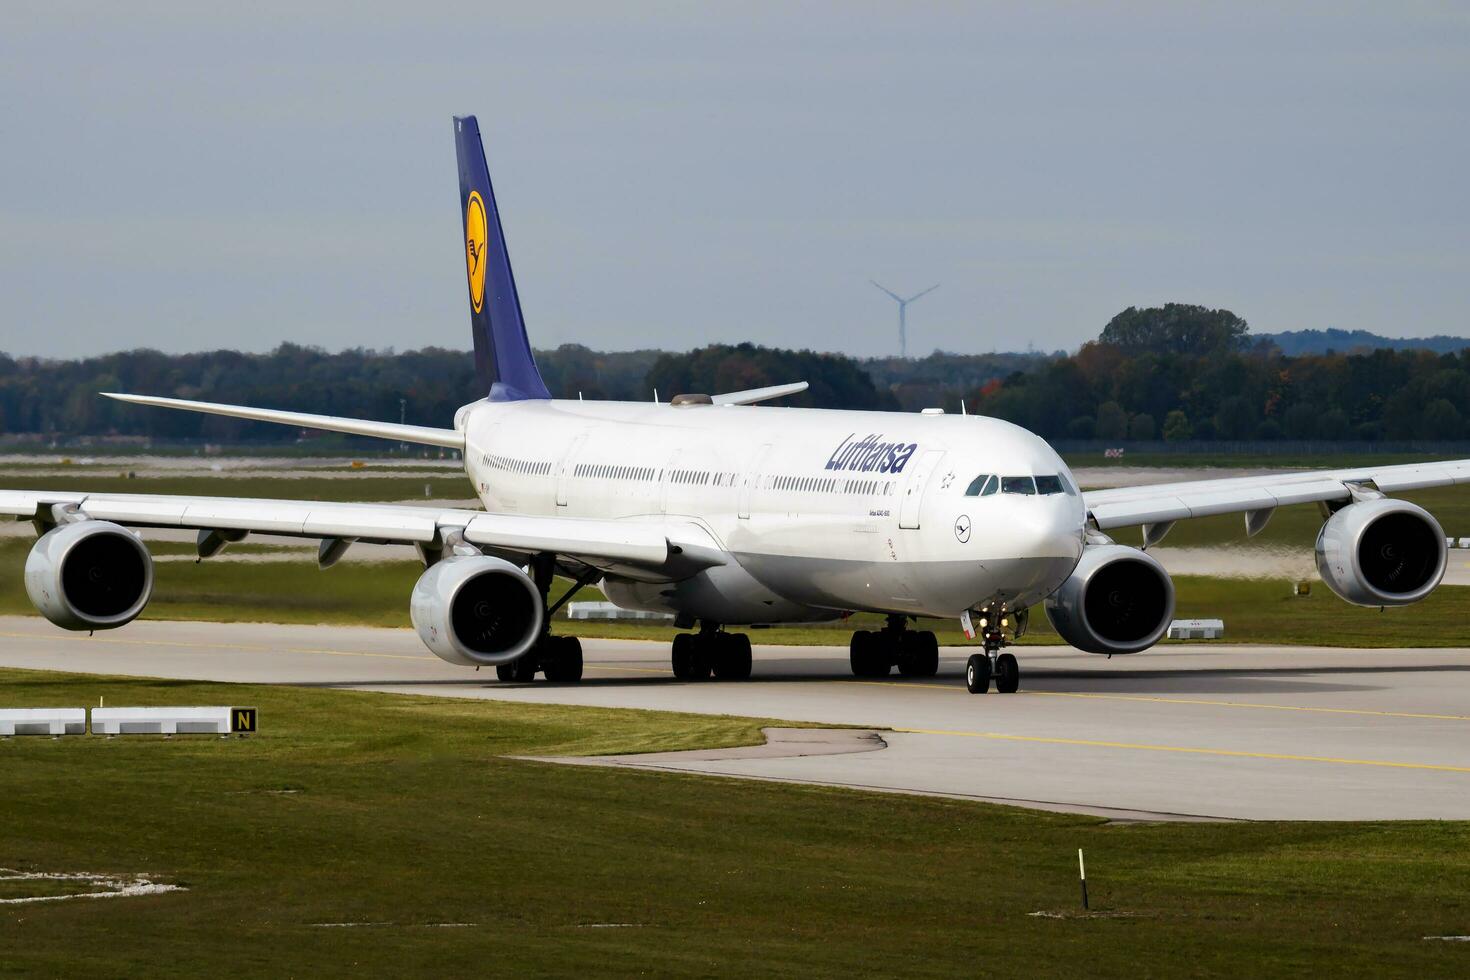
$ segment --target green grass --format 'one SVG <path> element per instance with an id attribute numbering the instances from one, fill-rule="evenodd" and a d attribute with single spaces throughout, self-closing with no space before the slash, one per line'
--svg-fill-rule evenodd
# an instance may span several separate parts
<path id="1" fill-rule="evenodd" d="M 1470 932 L 1470 830 L 1465 823 L 1108 825 L 1099 820 L 938 799 L 517 761 L 507 755 L 600 752 L 751 743 L 760 723 L 747 719 L 424 698 L 288 687 L 218 685 L 0 670 L 7 705 L 249 703 L 261 709 L 258 737 L 9 739 L 0 743 L 0 867 L 46 872 L 144 873 L 189 891 L 148 897 L 0 907 L 0 969 L 6 976 L 147 975 L 570 975 L 577 974 L 1226 976 L 1360 974 L 1417 976 L 1461 973 L 1466 949 L 1421 937 Z M 1077 915 L 1076 848 L 1086 848 L 1094 918 Z"/>

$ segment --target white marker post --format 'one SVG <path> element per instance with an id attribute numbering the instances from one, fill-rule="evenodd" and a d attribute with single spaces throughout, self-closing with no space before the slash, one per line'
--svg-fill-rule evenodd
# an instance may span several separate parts
<path id="1" fill-rule="evenodd" d="M 1083 854 L 1083 850 L 1079 847 L 1078 855 L 1082 902 L 1084 910 L 1089 910 L 1089 903 L 1087 887 L 1085 875 L 1085 867 Z"/>

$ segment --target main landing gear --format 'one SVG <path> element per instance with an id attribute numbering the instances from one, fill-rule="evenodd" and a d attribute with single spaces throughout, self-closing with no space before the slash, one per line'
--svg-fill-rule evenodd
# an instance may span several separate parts
<path id="1" fill-rule="evenodd" d="M 723 632 L 716 623 L 703 622 L 699 633 L 681 633 L 675 636 L 672 644 L 671 663 L 675 677 L 684 680 L 702 680 L 711 677 L 726 680 L 749 679 L 752 671 L 752 656 L 750 638 L 745 634 Z"/>
<path id="2" fill-rule="evenodd" d="M 548 633 L 543 635 L 532 649 L 511 663 L 498 665 L 495 670 L 500 681 L 531 682 L 539 671 L 543 673 L 546 680 L 556 682 L 576 682 L 581 680 L 583 672 L 583 657 L 580 643 L 577 637 L 552 635 Z"/>
<path id="3" fill-rule="evenodd" d="M 597 569 L 589 568 L 555 604 L 548 605 L 549 592 L 555 572 L 555 555 L 539 554 L 534 556 L 530 564 L 530 572 L 540 594 L 545 611 L 542 635 L 530 650 L 512 662 L 495 666 L 497 678 L 502 681 L 532 682 L 538 672 L 543 673 L 546 680 L 554 682 L 578 682 L 582 679 L 584 662 L 580 641 L 577 637 L 551 635 L 550 630 L 551 617 L 579 590 L 601 574 Z"/>
<path id="4" fill-rule="evenodd" d="M 880 631 L 856 631 L 852 637 L 850 647 L 850 661 L 852 672 L 857 677 L 886 677 L 895 665 L 903 676 L 927 677 L 936 675 L 938 667 L 938 646 L 935 634 L 928 631 L 911 631 L 907 629 L 905 615 L 889 615 L 886 627 Z"/>

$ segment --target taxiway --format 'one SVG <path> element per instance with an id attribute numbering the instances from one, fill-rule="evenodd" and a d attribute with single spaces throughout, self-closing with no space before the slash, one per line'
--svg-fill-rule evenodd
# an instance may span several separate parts
<path id="1" fill-rule="evenodd" d="M 240 682 L 323 685 L 400 693 L 700 712 L 871 727 L 886 746 L 878 751 L 745 753 L 623 758 L 620 765 L 936 794 L 1137 819 L 1470 819 L 1470 649 L 1379 649 L 1179 645 L 1110 660 L 1054 647 L 1021 647 L 1022 689 L 1017 695 L 968 695 L 961 676 L 965 650 L 944 648 L 938 678 L 861 680 L 849 675 L 845 648 L 757 646 L 755 677 L 747 682 L 680 682 L 671 677 L 664 644 L 586 639 L 586 678 L 578 685 L 500 683 L 488 669 L 477 673 L 438 661 L 406 630 L 242 624 L 143 622 L 92 637 L 67 633 L 33 617 L 0 617 L 0 666 Z"/>

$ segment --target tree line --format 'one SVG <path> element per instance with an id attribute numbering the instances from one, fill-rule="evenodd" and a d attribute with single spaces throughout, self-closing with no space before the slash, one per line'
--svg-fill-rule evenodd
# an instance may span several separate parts
<path id="1" fill-rule="evenodd" d="M 1168 307 L 1124 311 L 1077 353 L 989 383 L 970 396 L 977 411 L 1016 422 L 1046 437 L 1112 441 L 1137 440 L 1454 440 L 1470 438 L 1470 351 L 1446 352 L 1383 349 L 1288 356 L 1271 342 L 1251 339 L 1245 321 L 1229 311 L 1171 303 Z"/>
<path id="2" fill-rule="evenodd" d="M 0 435 L 37 437 L 124 436 L 163 442 L 291 442 L 300 435 L 292 428 L 215 416 L 141 408 L 99 397 L 99 392 L 111 391 L 175 397 L 434 426 L 448 425 L 458 407 L 484 396 L 469 352 L 434 348 L 403 352 L 354 349 L 334 353 L 287 343 L 264 355 L 221 350 L 176 356 L 144 349 L 73 360 L 17 359 L 0 354 Z M 713 393 L 804 380 L 812 387 L 786 403 L 819 407 L 900 409 L 896 395 L 879 387 L 853 359 L 838 355 L 740 345 L 717 345 L 681 354 L 656 351 L 600 352 L 574 345 L 536 352 L 537 364 L 553 395 L 566 398 L 644 400 L 689 392 Z"/>
<path id="3" fill-rule="evenodd" d="M 573 344 L 535 354 L 552 394 L 568 398 L 642 400 L 696 392 L 713 393 L 805 380 L 811 388 L 785 403 L 815 407 L 914 411 L 931 406 L 998 416 L 1054 439 L 1103 440 L 1450 440 L 1470 438 L 1470 353 L 1383 349 L 1287 356 L 1270 339 L 1251 336 L 1246 321 L 1227 310 L 1171 303 L 1162 307 L 1124 309 L 1076 353 L 933 354 L 923 359 L 856 359 L 843 355 L 745 345 L 714 345 L 683 353 L 657 351 L 601 352 Z M 0 357 L 0 435 L 54 438 L 115 435 L 165 442 L 290 442 L 299 437 L 291 428 L 196 414 L 143 409 L 99 398 L 100 390 L 142 393 L 437 426 L 447 425 L 457 407 L 484 396 L 465 351 L 431 348 L 402 352 L 357 349 L 335 352 L 288 344 L 264 354 L 217 351 L 179 355 L 139 350 L 73 360 Z"/>

